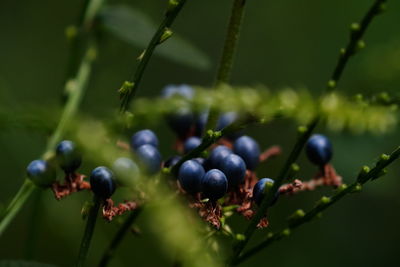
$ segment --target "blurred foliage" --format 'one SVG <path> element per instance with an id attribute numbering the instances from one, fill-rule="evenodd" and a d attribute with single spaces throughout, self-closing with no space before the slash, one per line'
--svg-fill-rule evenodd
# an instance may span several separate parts
<path id="1" fill-rule="evenodd" d="M 2 0 L 0 4 L 0 30 L 3 35 L 0 44 L 0 137 L 2 180 L 0 203 L 7 203 L 22 183 L 27 162 L 39 156 L 45 145 L 49 131 L 58 118 L 69 50 L 64 35 L 66 27 L 76 21 L 82 1 L 50 1 L 45 5 L 29 0 L 20 1 Z M 326 1 L 249 1 L 233 75 L 233 85 L 267 85 L 272 96 L 277 96 L 280 88 L 309 88 L 310 94 L 317 95 L 325 84 L 336 60 L 338 51 L 348 39 L 348 25 L 361 17 L 371 2 L 363 0 L 349 0 Z M 301 266 L 395 266 L 397 262 L 400 216 L 393 212 L 400 208 L 398 171 L 400 165 L 394 164 L 386 176 L 366 186 L 363 193 L 349 197 L 324 214 L 323 218 L 300 229 L 289 238 L 277 244 L 242 265 Z M 20 259 L 32 254 L 32 260 L 70 267 L 75 260 L 84 226 L 80 213 L 83 203 L 91 197 L 86 193 L 78 194 L 60 202 L 55 201 L 50 191 L 42 192 L 37 220 L 32 220 L 33 202 L 29 203 L 0 240 L 0 259 Z M 215 65 L 219 58 L 231 1 L 190 1 L 178 18 L 173 30 L 195 45 L 199 51 L 205 51 L 213 67 L 202 72 L 177 64 L 169 57 L 153 57 L 139 91 L 139 97 L 156 97 L 164 85 L 171 83 L 189 83 L 206 87 L 213 83 Z M 384 91 L 392 93 L 397 91 L 400 83 L 398 46 L 400 39 L 396 25 L 400 25 L 400 1 L 389 1 L 387 13 L 377 19 L 366 35 L 366 48 L 351 60 L 339 88 L 344 110 L 354 108 L 351 96 L 360 93 L 366 95 Z M 136 58 L 142 53 L 143 45 L 136 39 L 134 47 L 109 35 L 104 35 L 99 50 L 99 58 L 80 114 L 100 121 L 113 115 L 119 104 L 117 91 L 121 83 L 129 77 L 137 63 Z M 181 229 L 191 226 L 184 209 L 175 215 L 183 221 L 163 221 L 167 209 L 157 200 L 154 209 L 162 209 L 159 214 L 152 211 L 139 218 L 137 225 L 143 232 L 142 237 L 127 235 L 111 265 L 166 266 L 173 263 L 174 254 L 163 245 Z M 394 125 L 393 131 L 380 135 L 327 132 L 334 145 L 335 153 L 333 163 L 347 183 L 353 181 L 361 165 L 373 162 L 376 155 L 391 151 L 398 143 L 399 127 Z M 247 129 L 246 133 L 255 137 L 263 148 L 276 144 L 280 144 L 286 154 L 294 142 L 296 124 L 291 120 L 279 119 L 263 125 Z M 326 190 L 281 199 L 275 208 L 270 211 L 271 229 L 279 229 L 285 218 L 298 208 L 309 208 Z M 119 226 L 118 221 L 108 224 L 101 221 L 97 225 L 88 263 L 93 266 Z M 161 21 L 165 7 L 165 1 L 142 1 L 112 0 L 109 4 L 127 4 L 153 22 Z M 171 155 L 174 138 L 164 122 L 155 122 L 150 118 L 143 121 L 132 130 L 151 126 L 158 134 L 164 159 Z M 114 158 L 114 153 L 101 160 L 89 148 L 85 153 L 82 172 L 87 173 L 98 164 L 105 164 Z M 282 165 L 283 157 L 259 167 L 257 171 L 262 176 L 274 177 Z M 302 177 L 310 177 L 317 170 L 302 157 L 299 162 Z M 234 215 L 230 220 L 231 228 L 244 229 L 246 221 Z M 96 140 L 96 151 L 104 146 L 114 146 L 110 141 Z M 66 138 L 76 137 L 75 128 L 71 128 Z M 86 134 L 96 136 L 95 128 L 88 127 Z M 155 101 L 139 100 L 156 109 Z M 265 237 L 265 231 L 260 231 L 253 242 Z M 174 249 L 181 250 L 183 245 L 172 242 Z M 339 127 L 328 120 L 328 129 Z M 127 192 L 120 190 L 121 201 Z M 222 245 L 226 245 L 226 239 L 220 239 Z M 164 236 L 157 231 L 169 232 Z M 333 105 L 339 112 L 342 107 Z M 177 205 L 168 201 L 165 205 Z M 317 130 L 326 132 L 325 127 Z M 29 231 L 33 224 L 35 231 Z M 29 242 L 35 243 L 30 249 Z M 166 46 L 173 38 L 161 46 Z M 162 222 L 159 229 L 156 224 Z"/>

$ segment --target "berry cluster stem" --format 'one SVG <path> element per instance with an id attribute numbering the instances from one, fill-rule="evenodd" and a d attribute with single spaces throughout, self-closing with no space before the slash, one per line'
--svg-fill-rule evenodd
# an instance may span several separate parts
<path id="1" fill-rule="evenodd" d="M 277 233 L 270 233 L 267 239 L 249 250 L 240 256 L 233 264 L 238 264 L 272 244 L 275 241 L 277 241 L 287 236 L 291 230 L 295 229 L 304 224 L 312 220 L 320 214 L 345 196 L 358 191 L 363 184 L 379 177 L 384 169 L 400 157 L 400 146 L 391 153 L 387 159 L 379 161 L 374 168 L 366 172 L 365 168 L 361 171 L 355 182 L 348 186 L 339 187 L 331 197 L 325 197 L 312 209 L 306 213 L 296 217 L 294 220 L 289 220 L 288 226 L 284 229 Z"/>
<path id="2" fill-rule="evenodd" d="M 214 86 L 215 88 L 224 84 L 229 83 L 230 79 L 237 47 L 240 35 L 240 31 L 244 13 L 245 9 L 245 5 L 247 0 L 234 0 L 233 4 L 230 17 L 222 54 L 217 72 L 216 79 Z M 213 129 L 216 124 L 218 116 L 218 112 L 211 106 L 209 113 L 208 119 L 206 125 L 206 129 Z"/>
<path id="3" fill-rule="evenodd" d="M 281 171 L 273 186 L 268 193 L 266 198 L 264 198 L 257 212 L 249 224 L 245 231 L 244 238 L 243 240 L 239 241 L 234 245 L 233 252 L 230 262 L 235 262 L 240 255 L 255 231 L 259 221 L 265 214 L 273 199 L 273 197 L 283 182 L 286 178 L 291 165 L 296 162 L 299 155 L 307 140 L 317 125 L 320 118 L 317 117 L 307 126 L 305 131 L 300 136 Z M 335 89 L 337 83 L 340 78 L 342 73 L 346 66 L 351 55 L 353 55 L 356 51 L 355 49 L 365 33 L 373 18 L 380 13 L 386 0 L 375 0 L 375 1 L 363 18 L 358 27 L 352 27 L 350 40 L 347 46 L 347 49 L 344 54 L 341 54 L 337 63 L 335 66 L 332 78 L 328 83 L 328 89 L 331 90 Z"/>
<path id="4" fill-rule="evenodd" d="M 97 50 L 97 41 L 95 38 L 91 38 L 88 42 L 85 54 L 80 64 L 76 74 L 69 79 L 68 80 L 65 85 L 65 91 L 70 93 L 69 95 L 56 129 L 51 136 L 41 157 L 46 159 L 51 158 L 55 147 L 62 137 L 72 119 L 73 119 L 80 104 L 87 87 L 90 75 L 91 75 L 93 62 L 95 61 Z M 24 183 L 7 208 L 0 221 L 0 237 L 4 231 L 27 200 L 32 194 L 36 188 L 27 178 Z M 86 8 L 84 19 L 81 26 L 89 24 L 94 18 L 94 14 L 97 14 L 105 0 L 90 0 Z"/>
<path id="5" fill-rule="evenodd" d="M 125 220 L 117 232 L 107 248 L 103 254 L 103 255 L 99 264 L 99 267 L 103 267 L 107 266 L 109 262 L 112 258 L 116 250 L 123 239 L 123 238 L 130 228 L 140 213 L 142 209 L 143 208 L 139 208 L 135 210 L 131 212 L 131 213 Z"/>
<path id="6" fill-rule="evenodd" d="M 120 110 L 123 112 L 127 110 L 131 101 L 135 95 L 137 91 L 141 81 L 146 68 L 157 46 L 164 41 L 163 37 L 165 33 L 171 26 L 177 16 L 185 4 L 187 0 L 169 0 L 169 7 L 167 11 L 164 19 L 159 26 L 157 30 L 150 41 L 147 47 L 139 58 L 140 62 L 136 69 L 133 79 L 134 80 L 130 83 L 132 87 L 127 90 L 123 90 L 120 95 L 121 99 Z"/>
<path id="7" fill-rule="evenodd" d="M 83 237 L 81 243 L 77 262 L 76 267 L 80 267 L 84 266 L 87 255 L 90 245 L 95 226 L 96 225 L 97 217 L 101 202 L 99 198 L 95 197 L 94 197 L 93 201 L 93 205 L 90 209 Z"/>

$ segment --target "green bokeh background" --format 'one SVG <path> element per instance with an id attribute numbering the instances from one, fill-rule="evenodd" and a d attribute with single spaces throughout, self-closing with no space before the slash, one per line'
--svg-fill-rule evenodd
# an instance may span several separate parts
<path id="1" fill-rule="evenodd" d="M 274 90 L 289 86 L 297 87 L 304 86 L 316 92 L 323 89 L 336 61 L 339 49 L 347 42 L 349 23 L 359 20 L 372 2 L 364 0 L 292 1 L 249 1 L 232 78 L 233 85 L 265 85 Z M 300 228 L 289 237 L 244 263 L 243 266 L 381 266 L 394 266 L 398 264 L 400 190 L 399 163 L 394 163 L 386 176 L 365 186 L 363 193 L 349 196 L 327 211 L 321 219 Z M 75 22 L 82 0 L 56 1 L 0 0 L 0 106 L 12 118 L 15 110 L 30 112 L 31 108 L 52 112 L 53 108 L 61 105 L 61 97 L 68 56 L 68 48 L 64 33 L 67 26 Z M 75 261 L 84 225 L 80 215 L 81 204 L 90 198 L 88 193 L 78 194 L 59 202 L 53 200 L 51 192 L 47 191 L 39 197 L 40 207 L 37 211 L 32 208 L 36 197 L 32 197 L 0 239 L 0 259 L 27 259 L 67 266 Z M 171 83 L 185 83 L 209 86 L 213 81 L 232 0 L 191 0 L 177 19 L 173 29 L 208 54 L 213 64 L 209 70 L 200 71 L 157 57 L 153 57 L 140 87 L 139 96 L 156 96 L 164 85 Z M 364 51 L 352 59 L 338 88 L 349 96 L 359 92 L 372 93 L 381 91 L 396 92 L 400 84 L 400 1 L 389 1 L 388 12 L 376 19 L 368 31 L 365 40 L 367 45 Z M 118 107 L 117 90 L 124 80 L 130 79 L 137 63 L 135 59 L 141 51 L 107 34 L 103 39 L 90 86 L 80 109 L 82 113 L 100 119 L 110 116 Z M 27 163 L 41 154 L 48 138 L 47 132 L 29 129 L 16 125 L 12 127 L 0 127 L 0 167 L 1 171 L 0 204 L 4 206 L 10 200 L 24 180 L 24 171 Z M 399 129 L 381 136 L 367 134 L 333 133 L 321 128 L 332 140 L 335 152 L 334 165 L 347 183 L 352 182 L 361 166 L 372 163 L 383 152 L 388 153 L 399 144 Z M 137 222 L 144 229 L 141 237 L 127 236 L 110 266 L 168 266 L 169 261 L 146 228 L 146 215 Z M 276 144 L 281 145 L 284 152 L 289 152 L 294 141 L 296 125 L 291 121 L 282 120 L 260 127 L 248 129 L 248 133 L 257 138 L 263 148 Z M 329 194 L 329 189 L 282 199 L 272 210 L 270 216 L 272 228 L 279 229 L 287 215 L 299 208 L 309 209 L 322 194 Z M 118 225 L 99 221 L 90 253 L 88 266 L 94 266 Z M 127 4 L 147 14 L 156 22 L 161 21 L 166 1 L 142 1 L 109 1 L 110 4 Z M 163 121 L 155 129 L 160 137 L 162 153 L 165 158 L 172 153 L 173 136 Z M 259 176 L 275 177 L 283 162 L 283 157 L 259 167 Z M 300 162 L 304 177 L 312 175 L 315 170 L 302 156 Z M 244 229 L 245 221 L 235 217 L 232 224 L 239 229 Z M 87 173 L 94 165 L 88 162 L 82 170 Z M 267 233 L 261 230 L 253 240 L 259 240 Z"/>

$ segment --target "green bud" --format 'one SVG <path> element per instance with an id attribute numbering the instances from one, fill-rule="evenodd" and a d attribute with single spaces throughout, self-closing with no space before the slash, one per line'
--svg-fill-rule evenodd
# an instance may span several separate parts
<path id="1" fill-rule="evenodd" d="M 76 26 L 72 25 L 71 25 L 67 27 L 66 27 L 65 31 L 65 35 L 67 39 L 67 40 L 71 40 L 75 38 L 77 36 L 78 32 L 78 30 Z"/>
<path id="2" fill-rule="evenodd" d="M 236 234 L 236 240 L 240 241 L 244 241 L 246 239 L 245 235 L 241 234 Z"/>
<path id="3" fill-rule="evenodd" d="M 125 81 L 121 87 L 118 91 L 121 97 L 122 96 L 129 94 L 132 91 L 134 84 L 133 82 Z"/>
<path id="4" fill-rule="evenodd" d="M 335 89 L 336 87 L 336 81 L 334 80 L 329 80 L 327 84 L 328 89 Z"/>
<path id="5" fill-rule="evenodd" d="M 362 40 L 360 40 L 357 42 L 356 51 L 357 52 L 365 48 L 366 45 L 364 41 Z"/>
<path id="6" fill-rule="evenodd" d="M 168 39 L 173 35 L 173 33 L 170 29 L 166 28 L 165 29 L 159 41 L 159 45 L 160 44 L 164 42 Z"/>
<path id="7" fill-rule="evenodd" d="M 297 130 L 297 131 L 299 134 L 303 134 L 304 133 L 308 130 L 306 126 L 299 126 Z"/>
<path id="8" fill-rule="evenodd" d="M 331 200 L 331 198 L 324 196 L 319 200 L 319 203 L 317 204 L 322 205 L 328 204 Z"/>
<path id="9" fill-rule="evenodd" d="M 291 232 L 289 228 L 287 228 L 283 230 L 282 233 L 284 236 L 289 236 Z"/>
<path id="10" fill-rule="evenodd" d="M 352 33 L 357 32 L 360 30 L 360 24 L 358 23 L 352 23 L 350 27 Z"/>
<path id="11" fill-rule="evenodd" d="M 358 183 L 354 188 L 352 191 L 352 193 L 356 193 L 361 191 L 362 189 L 362 185 Z"/>

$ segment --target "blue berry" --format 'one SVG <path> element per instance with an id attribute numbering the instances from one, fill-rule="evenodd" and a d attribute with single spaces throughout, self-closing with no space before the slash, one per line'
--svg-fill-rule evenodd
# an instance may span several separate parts
<path id="1" fill-rule="evenodd" d="M 193 136 L 186 140 L 184 144 L 184 153 L 187 153 L 191 151 L 197 147 L 201 144 L 201 139 L 198 137 Z"/>
<path id="2" fill-rule="evenodd" d="M 74 173 L 80 166 L 82 162 L 82 158 L 80 153 L 77 150 L 76 146 L 74 142 L 68 140 L 64 140 L 57 145 L 56 150 L 56 156 L 61 168 L 67 173 Z"/>
<path id="3" fill-rule="evenodd" d="M 27 174 L 29 178 L 32 182 L 38 186 L 45 187 L 49 186 L 55 181 L 56 177 L 56 173 L 54 169 L 50 164 L 43 160 L 34 160 L 28 165 L 27 170 Z"/>
<path id="4" fill-rule="evenodd" d="M 148 174 L 152 175 L 158 172 L 161 168 L 161 164 L 162 160 L 161 155 L 158 150 L 158 149 L 151 145 L 147 144 L 141 146 L 136 149 L 135 153 L 140 162 L 143 166 Z"/>
<path id="5" fill-rule="evenodd" d="M 176 155 L 174 156 L 173 156 L 168 159 L 164 162 L 164 166 L 162 167 L 168 168 L 172 167 L 178 163 L 180 161 L 181 157 L 182 156 L 178 156 Z"/>
<path id="6" fill-rule="evenodd" d="M 228 187 L 228 181 L 224 173 L 219 170 L 215 169 L 210 169 L 204 176 L 202 180 L 202 191 L 205 197 L 211 199 L 209 200 L 213 202 L 221 198 L 226 194 Z"/>
<path id="7" fill-rule="evenodd" d="M 189 86 L 184 84 L 182 85 L 167 85 L 162 91 L 161 95 L 165 98 L 169 98 L 175 96 L 179 96 L 183 97 L 187 99 L 192 99 L 194 95 L 194 90 Z"/>
<path id="8" fill-rule="evenodd" d="M 193 160 L 188 160 L 182 164 L 179 170 L 178 178 L 181 186 L 186 191 L 193 194 L 201 191 L 201 182 L 205 172 L 204 168 L 197 162 Z"/>
<path id="9" fill-rule="evenodd" d="M 197 158 L 196 158 L 191 159 L 197 162 L 204 167 L 205 163 L 206 163 L 206 159 L 199 157 Z"/>
<path id="10" fill-rule="evenodd" d="M 135 185 L 139 178 L 139 169 L 137 165 L 134 161 L 129 158 L 124 157 L 120 157 L 113 163 L 112 168 L 116 176 L 117 181 L 122 185 L 130 187 L 132 187 Z"/>
<path id="11" fill-rule="evenodd" d="M 213 149 L 211 153 L 209 158 L 211 166 L 214 168 L 219 169 L 221 168 L 222 160 L 223 162 L 224 158 L 231 154 L 232 154 L 232 150 L 225 146 L 221 145 Z"/>
<path id="12" fill-rule="evenodd" d="M 147 144 L 151 145 L 155 147 L 158 147 L 158 139 L 154 132 L 148 129 L 147 129 L 136 132 L 131 138 L 131 147 L 134 149 L 136 149 L 141 146 Z"/>
<path id="13" fill-rule="evenodd" d="M 114 175 L 113 172 L 106 167 L 102 166 L 95 168 L 91 173 L 90 177 L 90 181 L 91 189 L 96 196 L 101 199 L 106 199 L 110 198 L 113 193 L 114 193 L 116 188 Z"/>
<path id="14" fill-rule="evenodd" d="M 306 147 L 306 153 L 308 157 L 309 160 L 313 163 L 319 166 L 322 166 L 326 164 L 331 160 L 332 156 L 332 145 L 330 141 L 326 136 L 319 134 L 315 134 L 311 136 L 307 142 Z"/>
<path id="15" fill-rule="evenodd" d="M 248 136 L 243 136 L 239 138 L 234 142 L 234 153 L 240 156 L 244 161 L 248 169 L 253 170 L 256 168 L 259 162 L 260 150 L 258 143 L 252 138 Z"/>
<path id="16" fill-rule="evenodd" d="M 264 191 L 267 183 L 274 183 L 274 180 L 273 180 L 269 178 L 262 178 L 256 183 L 253 189 L 253 198 L 255 202 L 259 205 L 260 205 L 265 195 Z M 275 204 L 278 198 L 279 194 L 279 192 L 277 192 L 272 202 L 272 205 Z"/>
<path id="17" fill-rule="evenodd" d="M 193 113 L 189 110 L 184 108 L 181 108 L 171 114 L 168 114 L 166 118 L 167 122 L 170 127 L 179 137 L 183 138 L 187 136 L 190 132 L 192 128 L 194 121 L 194 117 Z"/>
<path id="18" fill-rule="evenodd" d="M 204 133 L 204 132 L 208 118 L 208 112 L 205 112 L 198 114 L 195 122 L 195 136 L 197 136 L 201 137 Z"/>
<path id="19" fill-rule="evenodd" d="M 237 113 L 235 112 L 225 112 L 227 113 L 223 113 L 218 119 L 217 123 L 216 130 L 219 131 L 230 125 L 236 121 L 237 121 L 238 117 L 239 117 Z M 234 140 L 243 135 L 243 131 L 237 131 L 239 132 L 230 133 L 225 136 L 228 138 Z"/>
<path id="20" fill-rule="evenodd" d="M 234 187 L 244 182 L 244 180 L 246 172 L 246 167 L 245 163 L 241 157 L 235 154 L 231 154 L 224 158 L 221 165 L 221 170 L 226 176 L 228 180 L 229 186 Z"/>

